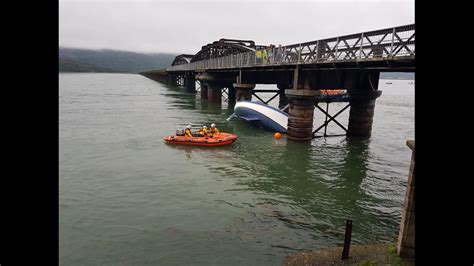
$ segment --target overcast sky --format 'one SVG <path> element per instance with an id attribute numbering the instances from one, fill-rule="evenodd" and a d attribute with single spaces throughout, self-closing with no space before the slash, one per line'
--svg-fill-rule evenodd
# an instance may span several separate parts
<path id="1" fill-rule="evenodd" d="M 253 40 L 259 45 L 280 44 L 284 45 L 397 26 L 414 23 L 414 0 L 385 0 L 345 1 L 335 0 L 291 1 L 213 1 L 183 0 L 167 1 L 119 0 L 82 1 L 76 0 L 59 0 L 59 46 L 66 47 L 101 49 L 111 49 L 152 53 L 162 52 L 180 54 L 194 54 L 200 50 L 202 46 L 222 38 Z"/>

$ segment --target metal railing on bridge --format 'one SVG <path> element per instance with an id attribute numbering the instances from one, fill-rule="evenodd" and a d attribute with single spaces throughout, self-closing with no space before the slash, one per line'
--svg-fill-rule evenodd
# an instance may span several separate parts
<path id="1" fill-rule="evenodd" d="M 415 24 L 361 33 L 290 45 L 285 46 L 273 47 L 264 51 L 250 52 L 242 53 L 185 64 L 168 67 L 165 71 L 183 71 L 246 68 L 260 66 L 277 66 L 307 64 L 355 62 L 383 60 L 410 59 L 414 59 L 415 55 Z M 261 58 L 257 53 L 261 53 Z"/>

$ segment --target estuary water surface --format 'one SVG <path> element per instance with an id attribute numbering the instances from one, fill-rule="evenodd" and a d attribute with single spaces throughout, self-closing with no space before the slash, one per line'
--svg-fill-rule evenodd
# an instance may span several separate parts
<path id="1" fill-rule="evenodd" d="M 279 265 L 285 255 L 342 245 L 346 218 L 353 220 L 352 244 L 395 242 L 398 232 L 411 152 L 405 144 L 406 140 L 414 138 L 414 85 L 406 81 L 393 80 L 391 85 L 382 79 L 378 88 L 384 92 L 376 103 L 372 138 L 363 141 L 342 137 L 320 138 L 304 143 L 288 141 L 285 136 L 280 140 L 274 140 L 273 134 L 237 120 L 225 121 L 234 109 L 225 102 L 218 104 L 201 101 L 199 96 L 178 88 L 169 87 L 139 75 L 125 74 L 59 74 L 59 265 Z M 215 122 L 221 131 L 235 133 L 239 138 L 233 145 L 217 148 L 169 146 L 161 139 L 187 123 L 208 125 Z M 325 120 L 323 114 L 315 109 L 315 128 Z M 329 111 L 332 115 L 346 105 L 330 104 Z M 343 130 L 332 124 L 327 133 L 341 134 Z M 348 110 L 337 118 L 347 127 Z M 275 88 L 267 84 L 256 88 Z M 270 103 L 278 105 L 278 98 Z"/>

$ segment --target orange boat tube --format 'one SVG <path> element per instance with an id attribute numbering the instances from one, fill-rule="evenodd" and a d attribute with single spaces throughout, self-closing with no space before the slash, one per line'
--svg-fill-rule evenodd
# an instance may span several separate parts
<path id="1" fill-rule="evenodd" d="M 168 143 L 173 144 L 189 145 L 200 146 L 207 146 L 211 147 L 228 145 L 236 141 L 237 135 L 222 132 L 218 134 L 211 137 L 197 137 L 173 136 L 169 136 L 163 139 Z"/>
<path id="2" fill-rule="evenodd" d="M 329 96 L 333 96 L 340 95 L 344 94 L 346 91 L 342 89 L 328 90 L 321 89 L 321 91 L 320 89 L 321 94 Z"/>

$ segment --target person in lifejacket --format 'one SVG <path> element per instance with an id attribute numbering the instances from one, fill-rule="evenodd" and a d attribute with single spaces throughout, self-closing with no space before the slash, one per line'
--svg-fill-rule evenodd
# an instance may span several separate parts
<path id="1" fill-rule="evenodd" d="M 211 124 L 210 133 L 211 137 L 215 135 L 218 135 L 219 134 L 219 130 L 217 129 L 215 124 L 213 124 L 215 123 Z"/>
<path id="2" fill-rule="evenodd" d="M 189 126 L 186 126 L 185 132 L 185 136 L 188 137 L 193 137 L 191 130 L 191 125 L 187 125 Z"/>
<path id="3" fill-rule="evenodd" d="M 201 136 L 207 137 L 208 135 L 207 125 L 206 127 L 205 125 L 200 129 L 198 134 Z"/>

